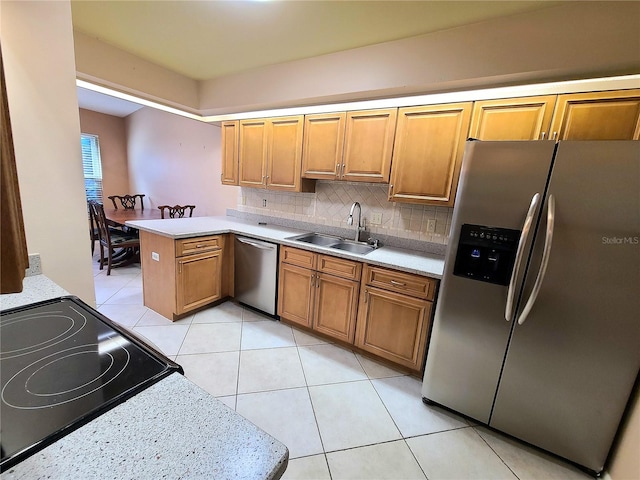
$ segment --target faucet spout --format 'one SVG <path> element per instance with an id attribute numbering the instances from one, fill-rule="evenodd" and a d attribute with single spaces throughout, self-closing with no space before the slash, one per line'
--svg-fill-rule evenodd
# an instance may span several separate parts
<path id="1" fill-rule="evenodd" d="M 363 229 L 361 225 L 361 206 L 358 202 L 354 202 L 351 207 L 347 222 L 348 225 L 353 225 L 353 218 L 354 212 L 356 205 L 358 208 L 358 214 L 356 227 L 355 232 L 355 241 L 359 241 L 359 234 Z"/>

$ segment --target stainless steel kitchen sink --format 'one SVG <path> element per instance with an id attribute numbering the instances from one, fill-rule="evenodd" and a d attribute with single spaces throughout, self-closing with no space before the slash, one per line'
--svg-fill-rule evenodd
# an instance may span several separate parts
<path id="1" fill-rule="evenodd" d="M 376 248 L 368 244 L 345 241 L 340 242 L 329 246 L 331 248 L 347 251 L 353 253 L 365 255 L 371 252 Z"/>
<path id="2" fill-rule="evenodd" d="M 286 238 L 289 240 L 294 240 L 302 242 L 316 245 L 321 246 L 330 246 L 337 243 L 342 241 L 343 239 L 339 237 L 316 233 L 308 233 L 300 235 Z"/>
<path id="3" fill-rule="evenodd" d="M 335 236 L 317 233 L 306 233 L 300 235 L 289 237 L 287 239 L 329 248 L 346 251 L 358 254 L 365 255 L 373 251 L 376 247 L 367 244 L 363 242 L 359 242 L 351 241 Z"/>

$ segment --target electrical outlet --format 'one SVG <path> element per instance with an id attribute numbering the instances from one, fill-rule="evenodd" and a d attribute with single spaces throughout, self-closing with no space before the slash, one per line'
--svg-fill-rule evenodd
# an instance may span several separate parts
<path id="1" fill-rule="evenodd" d="M 246 198 L 247 197 L 243 196 L 241 198 L 241 203 L 242 205 L 246 205 Z"/>
<path id="2" fill-rule="evenodd" d="M 427 222 L 427 233 L 434 233 L 436 229 L 436 219 L 429 219 Z"/>
<path id="3" fill-rule="evenodd" d="M 263 199 L 262 204 L 263 207 L 267 207 L 267 199 Z"/>
<path id="4" fill-rule="evenodd" d="M 160 255 L 156 252 L 152 252 L 151 255 L 152 260 L 157 261 L 161 260 L 160 259 Z"/>
<path id="5" fill-rule="evenodd" d="M 373 225 L 381 225 L 382 221 L 382 213 L 373 213 L 371 217 L 370 223 Z"/>

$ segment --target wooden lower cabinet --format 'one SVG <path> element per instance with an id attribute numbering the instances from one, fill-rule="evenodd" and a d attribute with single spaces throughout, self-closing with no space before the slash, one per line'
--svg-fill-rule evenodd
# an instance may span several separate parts
<path id="1" fill-rule="evenodd" d="M 366 352 L 416 373 L 422 372 L 438 281 L 431 278 L 386 268 L 368 265 L 327 255 L 323 255 L 282 245 L 280 255 L 278 313 L 283 321 L 310 329 Z"/>
<path id="2" fill-rule="evenodd" d="M 362 294 L 360 312 L 358 319 L 355 341 L 355 345 L 369 352 L 414 370 L 421 370 L 424 358 L 428 329 L 431 316 L 432 302 L 372 287 L 365 287 Z"/>
<path id="3" fill-rule="evenodd" d="M 313 329 L 335 338 L 353 344 L 358 304 L 359 282 L 322 273 L 318 273 L 316 277 L 316 292 L 314 304 Z"/>
<path id="4" fill-rule="evenodd" d="M 187 256 L 176 259 L 176 314 L 179 315 L 211 303 L 221 298 L 221 276 L 222 250 L 217 250 L 213 252 Z"/>
<path id="5" fill-rule="evenodd" d="M 433 306 L 438 282 L 431 278 L 375 266 L 366 265 L 363 273 L 359 311 L 356 328 L 355 345 L 363 350 L 418 372 L 422 370 L 425 356 L 428 335 L 432 317 Z"/>
<path id="6" fill-rule="evenodd" d="M 218 235 L 197 237 L 178 240 L 144 231 L 140 231 L 144 305 L 171 320 L 176 320 L 190 312 L 233 294 L 233 277 L 232 273 L 233 259 L 233 243 L 230 235 Z"/>
<path id="7" fill-rule="evenodd" d="M 292 322 L 306 327 L 311 328 L 312 324 L 312 308 L 315 290 L 315 272 L 309 269 L 281 262 L 279 272 L 278 314 L 283 318 Z"/>
<path id="8" fill-rule="evenodd" d="M 299 249 L 283 246 L 280 253 L 278 313 L 282 319 L 317 331 L 336 339 L 353 344 L 360 286 L 361 263 L 314 253 Z"/>

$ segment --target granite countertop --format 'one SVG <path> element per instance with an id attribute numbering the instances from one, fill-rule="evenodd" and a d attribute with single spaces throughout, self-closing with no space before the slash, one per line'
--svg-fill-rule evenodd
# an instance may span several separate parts
<path id="1" fill-rule="evenodd" d="M 141 392 L 2 473 L 0 479 L 112 479 L 154 478 L 279 479 L 288 465 L 288 448 L 178 373 L 174 373 Z M 22 293 L 0 295 L 0 309 L 4 310 L 70 294 L 45 276 L 36 272 L 24 278 L 24 289 Z"/>
<path id="2" fill-rule="evenodd" d="M 394 247 L 384 246 L 365 255 L 357 254 L 286 239 L 289 237 L 310 231 L 269 224 L 261 225 L 254 221 L 250 221 L 227 216 L 216 216 L 154 220 L 130 221 L 126 225 L 148 232 L 176 239 L 226 233 L 240 234 L 263 240 L 339 257 L 355 260 L 374 265 L 387 267 L 440 279 L 444 268 L 444 256 L 432 253 Z"/>
<path id="3" fill-rule="evenodd" d="M 174 373 L 4 472 L 0 477 L 4 480 L 15 479 L 33 480 L 40 479 L 158 479 L 162 478 L 183 479 L 276 479 L 282 477 L 288 462 L 288 451 L 286 447 L 178 373 Z"/>

